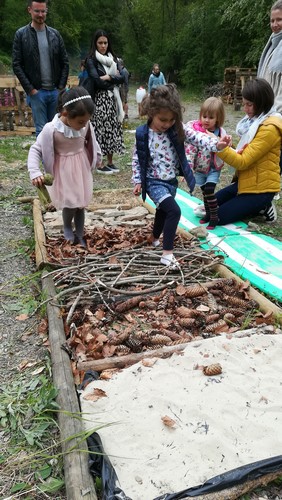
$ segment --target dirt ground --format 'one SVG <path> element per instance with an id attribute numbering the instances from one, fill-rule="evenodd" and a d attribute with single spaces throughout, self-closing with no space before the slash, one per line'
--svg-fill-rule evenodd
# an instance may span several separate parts
<path id="1" fill-rule="evenodd" d="M 8 176 L 1 180 L 0 189 L 0 319 L 1 324 L 0 335 L 0 377 L 1 381 L 0 388 L 14 383 L 18 376 L 22 361 L 36 362 L 40 365 L 45 363 L 48 352 L 37 332 L 40 316 L 28 313 L 22 317 L 22 301 L 26 301 L 26 310 L 28 310 L 28 302 L 34 296 L 39 297 L 40 291 L 29 278 L 35 271 L 35 266 L 29 255 L 29 241 L 33 235 L 32 226 L 27 220 L 31 215 L 31 206 L 16 202 L 15 186 L 20 186 L 21 194 L 30 195 L 35 194 L 27 175 L 25 162 L 18 162 L 11 164 L 4 162 L 1 156 L 1 143 L 6 140 L 0 137 L 0 172 L 6 171 Z M 98 191 L 105 189 L 130 187 L 130 165 L 131 147 L 127 146 L 126 156 L 121 173 L 115 176 L 95 175 L 94 184 L 98 202 Z M 254 493 L 249 496 L 250 500 L 261 499 L 277 500 L 282 499 L 282 491 L 276 486 L 261 490 L 259 494 Z M 129 104 L 129 121 L 133 128 L 138 125 L 137 108 L 135 101 L 135 89 L 131 89 Z M 242 116 L 242 112 L 233 112 L 229 107 L 225 127 L 228 132 L 234 133 L 236 124 Z M 198 115 L 200 102 L 194 102 L 185 105 L 184 119 L 195 119 Z M 0 482 L 0 498 L 7 498 L 9 491 L 2 478 Z M 3 438 L 4 434 L 0 427 L 0 441 L 5 444 Z M 107 200 L 104 195 L 100 193 L 99 196 L 105 204 Z M 231 176 L 231 172 L 226 172 L 225 183 Z M 109 195 L 110 202 L 115 203 L 113 195 Z M 33 137 L 26 140 L 32 142 Z M 57 498 L 64 499 L 63 495 Z M 18 497 L 13 495 L 13 499 Z"/>

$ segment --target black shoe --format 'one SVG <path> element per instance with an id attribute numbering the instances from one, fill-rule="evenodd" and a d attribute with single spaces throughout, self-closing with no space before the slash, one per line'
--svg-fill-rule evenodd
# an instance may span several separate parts
<path id="1" fill-rule="evenodd" d="M 266 207 L 263 214 L 266 222 L 269 223 L 275 222 L 277 219 L 277 213 L 275 205 L 272 200 L 271 204 Z"/>
<path id="2" fill-rule="evenodd" d="M 111 175 L 113 174 L 113 170 L 108 166 L 104 166 L 102 167 L 98 167 L 97 169 L 97 173 L 102 174 Z"/>
<path id="3" fill-rule="evenodd" d="M 120 169 L 116 166 L 113 164 L 109 165 L 108 163 L 107 167 L 113 172 L 111 173 L 119 173 L 120 171 Z"/>

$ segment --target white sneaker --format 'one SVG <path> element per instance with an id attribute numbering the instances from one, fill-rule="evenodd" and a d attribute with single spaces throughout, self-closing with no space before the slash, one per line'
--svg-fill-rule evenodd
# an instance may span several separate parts
<path id="1" fill-rule="evenodd" d="M 168 255 L 163 255 L 160 260 L 161 263 L 171 269 L 175 270 L 180 268 L 180 266 L 173 254 L 166 254 Z"/>
<path id="2" fill-rule="evenodd" d="M 160 246 L 160 242 L 157 238 L 157 240 L 152 241 L 151 244 L 154 248 L 156 248 Z"/>
<path id="3" fill-rule="evenodd" d="M 275 205 L 273 201 L 272 201 L 265 210 L 263 216 L 264 214 L 265 221 L 268 223 L 272 223 L 276 221 L 277 219 L 277 213 Z"/>

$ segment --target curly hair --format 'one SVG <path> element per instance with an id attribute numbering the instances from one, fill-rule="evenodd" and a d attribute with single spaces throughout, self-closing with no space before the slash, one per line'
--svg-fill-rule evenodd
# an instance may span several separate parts
<path id="1" fill-rule="evenodd" d="M 177 132 L 178 138 L 180 142 L 183 142 L 185 136 L 183 126 L 183 119 L 182 114 L 183 108 L 180 102 L 180 97 L 175 84 L 167 84 L 165 85 L 161 85 L 155 88 L 153 88 L 150 94 L 144 97 L 141 103 L 141 113 L 148 116 L 148 123 L 150 124 L 154 116 L 162 109 L 167 109 L 174 114 L 175 124 L 175 128 Z"/>

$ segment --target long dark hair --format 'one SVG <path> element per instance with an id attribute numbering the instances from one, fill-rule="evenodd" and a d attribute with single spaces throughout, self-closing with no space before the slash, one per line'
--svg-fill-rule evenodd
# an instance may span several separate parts
<path id="1" fill-rule="evenodd" d="M 254 106 L 255 115 L 258 116 L 262 113 L 266 114 L 271 109 L 274 104 L 274 99 L 275 99 L 273 90 L 269 83 L 265 79 L 259 78 L 255 78 L 247 81 L 242 91 L 242 97 L 248 101 L 250 101 Z"/>
<path id="2" fill-rule="evenodd" d="M 152 89 L 150 95 L 146 95 L 143 99 L 141 104 L 142 114 L 147 114 L 148 118 L 149 125 L 155 115 L 162 109 L 167 109 L 171 111 L 174 115 L 175 123 L 175 128 L 177 132 L 179 142 L 183 142 L 185 137 L 183 128 L 182 107 L 180 101 L 180 97 L 175 84 L 167 84 L 165 85 L 161 85 L 157 87 Z"/>
<path id="3" fill-rule="evenodd" d="M 112 48 L 111 42 L 108 35 L 105 30 L 99 29 L 93 34 L 92 38 L 89 52 L 87 57 L 95 58 L 95 53 L 97 49 L 97 40 L 102 36 L 107 38 L 108 43 L 108 47 L 107 52 L 106 54 L 111 53 L 115 60 L 116 60 L 116 56 Z"/>

